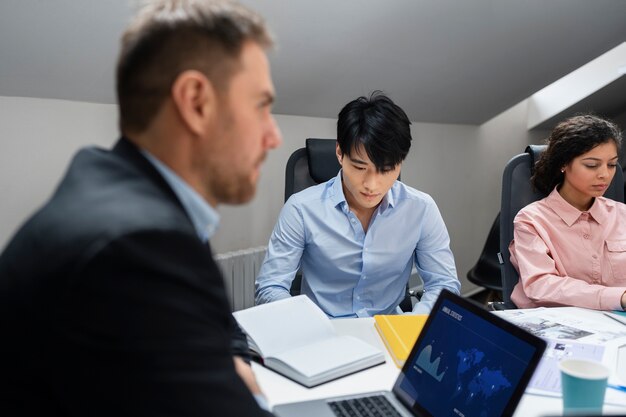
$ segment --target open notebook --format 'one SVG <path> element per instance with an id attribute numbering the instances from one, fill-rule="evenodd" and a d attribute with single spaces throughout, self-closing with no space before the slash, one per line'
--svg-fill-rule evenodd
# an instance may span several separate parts
<path id="1" fill-rule="evenodd" d="M 375 408 L 381 416 L 419 416 L 438 417 L 461 416 L 486 416 L 495 417 L 512 415 L 541 357 L 546 345 L 543 340 L 488 312 L 467 300 L 444 290 L 438 299 L 395 383 L 393 390 L 278 405 L 272 410 L 277 417 L 315 417 L 358 416 L 359 409 Z"/>
<path id="2" fill-rule="evenodd" d="M 261 357 L 263 365 L 287 377 L 308 387 L 314 386 L 361 370 L 385 362 L 385 356 L 381 350 L 355 337 L 338 335 L 326 314 L 305 295 L 301 295 L 258 306 L 232 313 L 248 337 L 249 347 Z"/>

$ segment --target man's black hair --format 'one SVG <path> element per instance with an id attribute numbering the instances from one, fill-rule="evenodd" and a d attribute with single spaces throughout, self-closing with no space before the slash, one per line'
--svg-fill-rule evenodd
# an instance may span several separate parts
<path id="1" fill-rule="evenodd" d="M 337 140 L 343 155 L 351 156 L 353 151 L 362 145 L 367 155 L 379 172 L 394 167 L 405 159 L 409 151 L 411 144 L 410 122 L 405 112 L 388 97 L 379 91 L 374 91 L 369 98 L 362 96 L 346 104 L 338 115 L 337 130 Z"/>

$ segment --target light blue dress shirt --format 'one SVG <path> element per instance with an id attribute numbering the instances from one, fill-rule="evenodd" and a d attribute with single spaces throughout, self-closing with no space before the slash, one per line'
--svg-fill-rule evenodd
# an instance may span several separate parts
<path id="1" fill-rule="evenodd" d="M 217 230 L 219 223 L 219 215 L 216 210 L 211 207 L 205 199 L 190 186 L 179 176 L 162 162 L 147 151 L 141 150 L 142 154 L 146 157 L 162 176 L 175 193 L 184 209 L 190 218 L 202 242 L 207 242 Z"/>
<path id="2" fill-rule="evenodd" d="M 289 297 L 289 289 L 297 271 L 302 267 L 303 277 L 301 292 L 307 295 L 331 317 L 365 317 L 377 314 L 393 314 L 405 295 L 406 287 L 414 261 L 417 270 L 424 282 L 424 294 L 412 313 L 424 314 L 430 311 L 440 291 L 444 288 L 458 294 L 460 289 L 452 252 L 449 247 L 449 235 L 436 204 L 429 195 L 396 181 L 373 214 L 366 234 L 356 215 L 350 211 L 342 189 L 341 170 L 336 177 L 325 183 L 314 186 L 295 194 L 285 203 L 270 239 L 267 254 L 256 281 L 256 303 L 265 303 Z"/>

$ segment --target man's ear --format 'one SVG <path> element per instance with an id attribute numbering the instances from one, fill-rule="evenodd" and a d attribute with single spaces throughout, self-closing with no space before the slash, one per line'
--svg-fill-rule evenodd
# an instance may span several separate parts
<path id="1" fill-rule="evenodd" d="M 341 167 L 342 165 L 342 163 L 343 155 L 338 142 L 336 144 L 336 154 L 338 161 L 340 165 Z"/>
<path id="2" fill-rule="evenodd" d="M 171 89 L 171 94 L 173 102 L 179 114 L 182 121 L 195 135 L 199 135 L 206 129 L 207 123 L 212 118 L 216 105 L 216 93 L 212 84 L 205 75 L 198 71 L 194 70 L 188 70 L 181 73 L 174 82 Z"/>

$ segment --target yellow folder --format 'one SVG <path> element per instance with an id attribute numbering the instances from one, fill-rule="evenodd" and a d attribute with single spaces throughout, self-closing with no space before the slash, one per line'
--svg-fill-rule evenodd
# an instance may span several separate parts
<path id="1" fill-rule="evenodd" d="M 375 327 L 381 337 L 397 367 L 401 368 L 405 362 L 415 342 L 427 319 L 428 315 L 374 315 Z"/>

